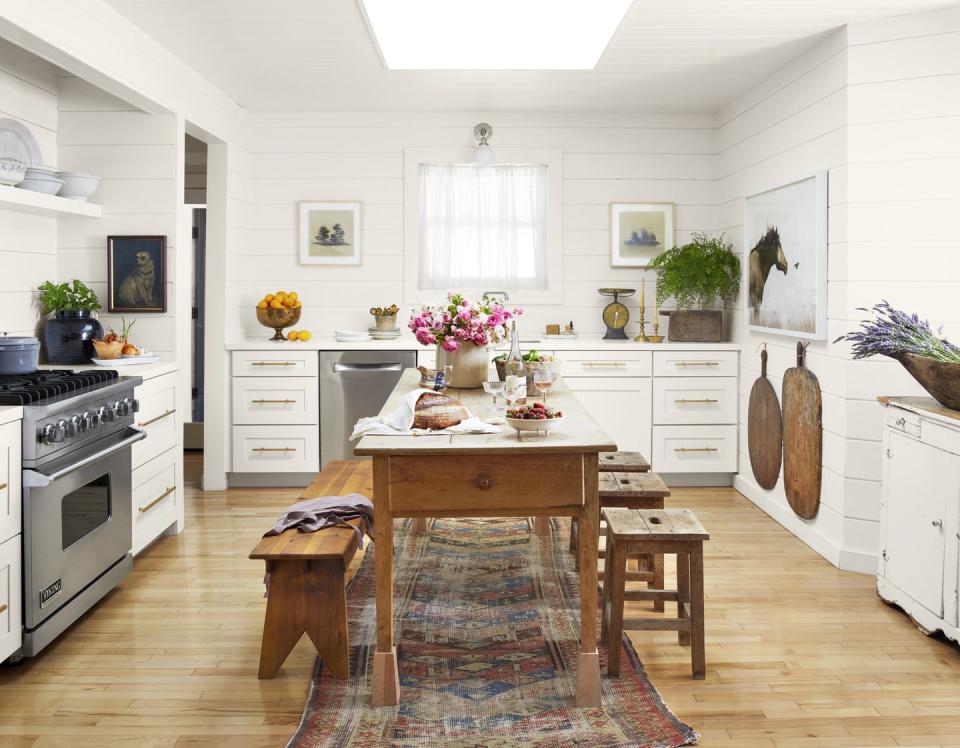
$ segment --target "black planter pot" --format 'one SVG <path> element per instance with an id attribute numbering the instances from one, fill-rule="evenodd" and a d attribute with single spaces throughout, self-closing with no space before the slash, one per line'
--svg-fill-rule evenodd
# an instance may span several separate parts
<path id="1" fill-rule="evenodd" d="M 92 316 L 92 312 L 83 310 L 61 310 L 56 312 L 54 317 L 46 321 L 44 328 L 44 343 L 48 364 L 87 364 L 96 355 L 91 340 L 103 338 L 103 329 L 99 321 Z"/>

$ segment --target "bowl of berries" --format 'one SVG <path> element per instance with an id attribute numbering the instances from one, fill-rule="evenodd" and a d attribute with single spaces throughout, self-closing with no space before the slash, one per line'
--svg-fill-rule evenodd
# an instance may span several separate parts
<path id="1" fill-rule="evenodd" d="M 552 429 L 557 427 L 565 419 L 562 411 L 547 406 L 541 402 L 535 402 L 528 405 L 521 405 L 515 408 L 508 408 L 506 416 L 507 423 L 517 431 L 519 437 L 522 432 L 541 432 L 548 433 Z"/>

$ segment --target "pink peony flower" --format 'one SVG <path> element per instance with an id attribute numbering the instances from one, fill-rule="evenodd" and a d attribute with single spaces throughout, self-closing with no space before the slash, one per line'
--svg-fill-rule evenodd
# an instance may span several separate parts
<path id="1" fill-rule="evenodd" d="M 460 342 L 458 340 L 451 338 L 447 338 L 442 342 L 441 346 L 443 350 L 449 352 L 453 352 L 459 350 L 461 346 Z"/>

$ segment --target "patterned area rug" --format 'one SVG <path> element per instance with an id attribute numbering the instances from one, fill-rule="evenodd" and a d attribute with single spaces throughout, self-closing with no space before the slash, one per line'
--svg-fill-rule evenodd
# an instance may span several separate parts
<path id="1" fill-rule="evenodd" d="M 527 521 L 515 519 L 445 519 L 433 521 L 428 533 L 409 533 L 398 525 L 396 534 L 395 585 L 396 630 L 402 698 L 400 707 L 370 707 L 369 696 L 375 633 L 374 571 L 372 554 L 368 552 L 348 592 L 351 645 L 351 679 L 330 679 L 318 659 L 302 722 L 288 745 L 294 748 L 371 748 L 375 747 L 488 748 L 510 746 L 537 748 L 569 748 L 573 746 L 672 748 L 697 743 L 698 734 L 671 714 L 646 676 L 629 641 L 624 636 L 621 679 L 603 678 L 603 709 L 577 709 L 574 700 L 579 624 L 578 578 L 565 545 L 570 522 L 554 520 L 552 538 L 538 539 Z M 606 669 L 606 650 L 601 647 L 601 666 Z"/>

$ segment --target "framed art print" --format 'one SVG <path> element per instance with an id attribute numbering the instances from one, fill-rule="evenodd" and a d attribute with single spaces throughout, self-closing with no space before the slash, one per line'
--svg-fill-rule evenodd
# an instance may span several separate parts
<path id="1" fill-rule="evenodd" d="M 118 313 L 161 313 L 166 311 L 166 236 L 107 236 L 108 249 L 108 311 Z"/>
<path id="2" fill-rule="evenodd" d="M 300 264 L 343 265 L 359 265 L 361 261 L 361 202 L 302 202 L 300 206 Z"/>
<path id="3" fill-rule="evenodd" d="M 751 330 L 808 339 L 822 340 L 827 338 L 828 176 L 826 171 L 819 171 L 811 175 L 747 197 L 744 228 L 746 259 L 744 263 L 747 321 Z"/>
<path id="4" fill-rule="evenodd" d="M 612 203 L 611 208 L 610 232 L 611 236 L 611 267 L 626 267 L 645 268 L 654 257 L 673 246 L 674 237 L 673 220 L 674 207 L 672 203 L 652 203 L 638 204 Z"/>

